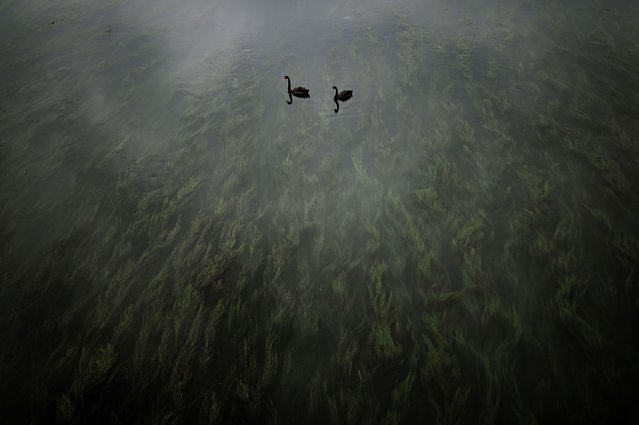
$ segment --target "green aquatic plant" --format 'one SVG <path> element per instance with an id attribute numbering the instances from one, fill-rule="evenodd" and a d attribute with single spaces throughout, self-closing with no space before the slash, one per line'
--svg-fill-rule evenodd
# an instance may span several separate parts
<path id="1" fill-rule="evenodd" d="M 600 172 L 603 179 L 610 187 L 621 195 L 630 194 L 630 184 L 618 165 L 618 163 L 611 159 L 606 160 L 594 155 L 588 157 L 588 161 Z"/>
<path id="2" fill-rule="evenodd" d="M 94 352 L 86 346 L 82 349 L 75 374 L 72 392 L 80 398 L 84 392 L 97 385 L 108 378 L 109 374 L 115 363 L 117 358 L 117 354 L 110 343 Z"/>
<path id="3" fill-rule="evenodd" d="M 73 419 L 75 415 L 77 410 L 74 402 L 66 393 L 57 398 L 56 402 L 57 414 L 57 419 L 62 423 L 70 423 Z"/>
<path id="4" fill-rule="evenodd" d="M 549 4 L 488 8 L 467 4 L 461 9 L 409 0 L 370 11 L 345 2 L 335 11 L 351 20 L 330 19 L 329 31 L 306 48 L 322 60 L 294 53 L 305 39 L 287 40 L 284 54 L 264 54 L 272 41 L 267 31 L 259 46 L 230 36 L 208 50 L 195 43 L 181 44 L 179 35 L 204 30 L 190 9 L 144 1 L 123 5 L 56 5 L 39 11 L 57 21 L 43 29 L 24 14 L 27 6 L 0 8 L 31 34 L 0 41 L 7 63 L 0 126 L 7 138 L 0 148 L 0 264 L 3 343 L 0 349 L 1 399 L 7 415 L 20 409 L 22 422 L 134 423 L 474 423 L 605 422 L 613 412 L 632 413 L 635 376 L 632 322 L 636 309 L 636 163 L 636 50 L 635 5 L 613 5 L 607 13 L 589 5 Z M 320 88 L 357 76 L 356 99 L 336 115 L 330 108 L 330 90 L 312 102 L 287 105 L 271 75 L 284 63 L 293 75 L 306 75 Z M 144 35 L 137 26 L 91 29 L 91 18 L 138 16 L 138 8 L 146 8 Z M 149 16 L 166 19 L 159 36 Z M 121 55 L 114 62 L 104 57 L 116 46 Z"/>
<path id="5" fill-rule="evenodd" d="M 618 256 L 624 265 L 625 265 L 632 270 L 637 263 L 639 248 L 639 242 L 635 238 L 628 234 L 623 234 L 614 238 L 613 245 L 616 250 Z"/>
<path id="6" fill-rule="evenodd" d="M 373 325 L 372 335 L 375 345 L 375 352 L 380 359 L 394 358 L 402 354 L 402 347 L 394 341 L 390 327 L 385 324 L 380 324 L 378 325 Z"/>
<path id="7" fill-rule="evenodd" d="M 480 218 L 474 218 L 467 222 L 461 230 L 460 230 L 456 239 L 456 246 L 463 251 L 469 248 L 476 247 L 487 237 L 487 227 L 485 223 L 486 218 L 486 213 L 480 210 L 479 213 Z"/>

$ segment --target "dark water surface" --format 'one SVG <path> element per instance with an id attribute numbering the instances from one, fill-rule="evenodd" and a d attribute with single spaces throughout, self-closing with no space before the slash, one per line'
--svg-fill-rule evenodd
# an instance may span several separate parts
<path id="1" fill-rule="evenodd" d="M 441 423 L 630 423 L 638 421 L 639 251 L 639 7 L 631 2 L 473 1 L 186 1 L 4 2 L 0 6 L 0 407 L 24 423 Z M 285 76 L 310 90 L 310 99 L 287 98 Z M 332 85 L 355 93 L 335 114 Z"/>

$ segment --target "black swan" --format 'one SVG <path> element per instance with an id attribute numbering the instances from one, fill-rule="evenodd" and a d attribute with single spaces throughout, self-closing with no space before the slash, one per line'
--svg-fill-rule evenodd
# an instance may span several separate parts
<path id="1" fill-rule="evenodd" d="M 297 87 L 293 89 L 291 89 L 291 84 L 289 76 L 284 76 L 284 77 L 288 82 L 288 92 L 289 96 L 293 96 L 301 98 L 310 98 L 309 90 L 303 87 Z"/>
<path id="2" fill-rule="evenodd" d="M 342 102 L 349 100 L 353 95 L 353 94 L 352 90 L 344 90 L 338 93 L 338 90 L 336 86 L 331 87 L 335 90 L 334 100 L 337 101 L 344 101 Z"/>

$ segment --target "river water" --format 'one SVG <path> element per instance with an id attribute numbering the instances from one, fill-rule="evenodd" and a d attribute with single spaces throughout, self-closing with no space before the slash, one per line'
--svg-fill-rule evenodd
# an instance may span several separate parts
<path id="1" fill-rule="evenodd" d="M 0 1 L 0 299 L 2 404 L 31 422 L 330 423 L 474 423 L 599 422 L 613 417 L 638 419 L 636 407 L 638 318 L 639 200 L 635 183 L 639 177 L 639 8 L 630 2 L 381 1 L 189 0 L 178 2 L 137 0 L 128 2 Z M 310 90 L 310 98 L 288 98 L 285 76 Z M 353 91 L 353 98 L 336 106 L 332 86 Z"/>

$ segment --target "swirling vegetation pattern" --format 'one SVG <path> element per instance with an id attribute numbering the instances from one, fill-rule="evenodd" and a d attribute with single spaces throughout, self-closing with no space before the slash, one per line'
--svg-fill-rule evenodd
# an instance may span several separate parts
<path id="1" fill-rule="evenodd" d="M 0 1 L 0 330 L 0 408 L 19 423 L 456 424 L 615 423 L 638 423 L 639 259 L 639 8 L 632 2 L 464 2 L 422 1 L 261 4 L 252 1 L 14 2 Z M 286 105 L 285 73 L 307 83 L 315 97 Z M 358 94 L 334 115 L 331 85 L 350 87 Z"/>

